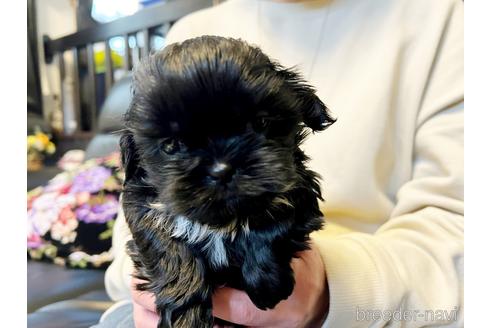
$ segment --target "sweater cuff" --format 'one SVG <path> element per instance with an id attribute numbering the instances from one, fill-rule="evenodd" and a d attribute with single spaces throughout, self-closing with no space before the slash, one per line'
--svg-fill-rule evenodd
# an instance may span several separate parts
<path id="1" fill-rule="evenodd" d="M 363 239 L 373 237 L 357 233 L 353 233 L 339 237 L 327 236 L 321 232 L 312 234 L 312 241 L 317 247 L 322 257 L 327 275 L 330 299 L 329 313 L 321 328 L 352 327 L 350 328 L 368 327 L 372 321 L 369 321 L 366 314 L 371 311 L 384 309 L 384 296 L 386 292 L 380 276 L 376 262 L 368 251 Z"/>

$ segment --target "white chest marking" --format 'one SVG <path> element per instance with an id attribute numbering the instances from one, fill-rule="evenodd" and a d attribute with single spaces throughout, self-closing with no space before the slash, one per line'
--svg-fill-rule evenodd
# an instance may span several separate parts
<path id="1" fill-rule="evenodd" d="M 183 239 L 186 243 L 191 244 L 204 243 L 202 250 L 205 254 L 211 266 L 215 268 L 225 267 L 229 264 L 227 255 L 227 251 L 224 244 L 225 238 L 235 239 L 237 234 L 241 232 L 245 234 L 249 234 L 249 224 L 247 222 L 238 228 L 234 220 L 231 224 L 225 227 L 217 228 L 210 227 L 209 225 L 191 221 L 191 220 L 184 216 L 176 216 L 169 228 L 171 231 L 171 237 Z M 156 229 L 162 228 L 164 222 L 168 221 L 169 217 L 166 206 L 161 203 L 152 203 L 148 205 L 152 210 L 149 215 L 153 215 Z"/>
<path id="2" fill-rule="evenodd" d="M 206 255 L 210 265 L 215 268 L 226 267 L 228 264 L 227 252 L 224 245 L 224 240 L 227 232 L 230 236 L 232 233 L 223 229 L 215 229 L 205 224 L 201 224 L 197 222 L 193 222 L 183 216 L 176 217 L 174 222 L 171 236 L 177 238 L 181 238 L 190 244 L 194 244 L 202 242 L 206 243 L 202 246 L 202 250 Z"/>

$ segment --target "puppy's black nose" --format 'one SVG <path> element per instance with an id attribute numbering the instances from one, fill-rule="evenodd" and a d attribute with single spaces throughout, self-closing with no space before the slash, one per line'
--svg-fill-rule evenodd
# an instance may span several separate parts
<path id="1" fill-rule="evenodd" d="M 232 168 L 230 164 L 223 162 L 216 162 L 210 167 L 209 171 L 209 175 L 215 180 L 217 180 L 226 181 L 230 179 L 232 175 Z"/>

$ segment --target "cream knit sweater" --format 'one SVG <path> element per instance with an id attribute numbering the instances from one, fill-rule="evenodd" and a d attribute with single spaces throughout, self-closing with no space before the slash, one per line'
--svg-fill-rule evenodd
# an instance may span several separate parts
<path id="1" fill-rule="evenodd" d="M 321 206 L 326 219 L 326 228 L 312 236 L 324 260 L 330 292 L 330 309 L 324 327 L 337 328 L 374 327 L 421 327 L 439 324 L 445 327 L 463 327 L 463 3 L 457 0 L 316 0 L 292 3 L 282 3 L 264 0 L 229 0 L 221 5 L 191 14 L 174 25 L 167 37 L 168 43 L 206 34 L 240 38 L 257 45 L 285 66 L 298 66 L 339 121 L 324 132 L 311 136 L 304 148 L 312 158 L 310 166 L 322 175 L 322 190 L 325 201 Z M 124 252 L 123 241 L 128 239 L 128 231 L 121 216 L 116 227 L 114 245 L 116 259 L 107 272 L 106 284 L 109 293 L 116 301 L 129 297 L 128 286 L 131 263 Z"/>

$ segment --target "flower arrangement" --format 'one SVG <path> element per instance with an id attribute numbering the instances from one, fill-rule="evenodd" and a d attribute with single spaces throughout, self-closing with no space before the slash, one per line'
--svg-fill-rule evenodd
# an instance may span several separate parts
<path id="1" fill-rule="evenodd" d="M 55 153 L 56 149 L 55 144 L 50 140 L 50 136 L 38 130 L 32 135 L 27 135 L 27 167 L 29 171 L 35 171 L 41 169 L 43 160 L 46 154 L 50 155 Z"/>
<path id="2" fill-rule="evenodd" d="M 51 261 L 55 263 L 75 268 L 105 268 L 112 260 L 111 251 L 111 242 L 112 230 L 118 211 L 118 199 L 121 189 L 124 174 L 119 170 L 119 153 L 114 153 L 106 157 L 89 160 L 72 169 L 64 171 L 53 178 L 46 186 L 36 188 L 28 192 L 27 203 L 27 239 L 28 257 L 32 259 Z"/>

